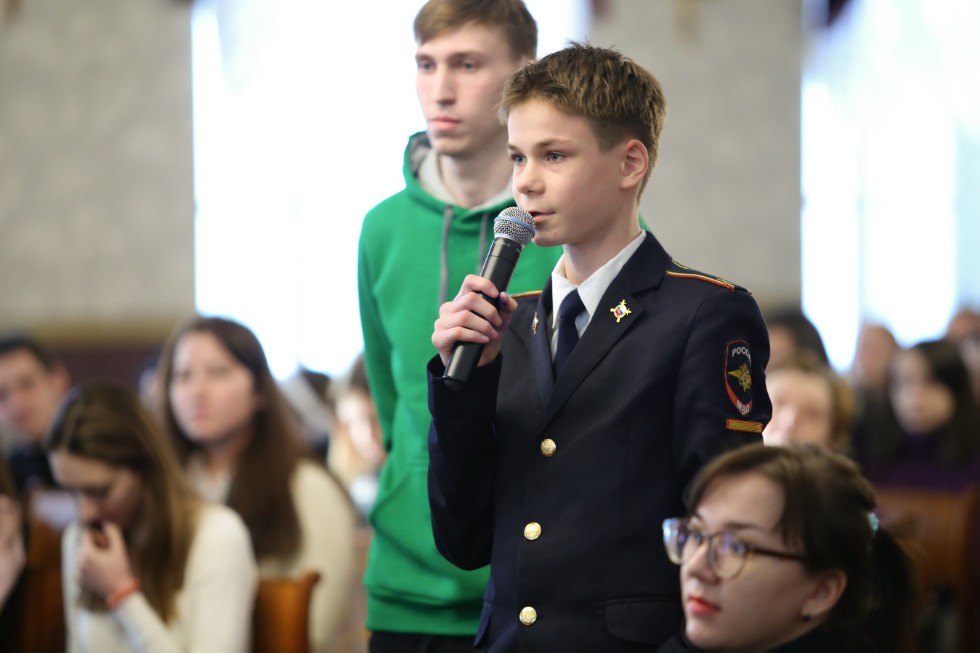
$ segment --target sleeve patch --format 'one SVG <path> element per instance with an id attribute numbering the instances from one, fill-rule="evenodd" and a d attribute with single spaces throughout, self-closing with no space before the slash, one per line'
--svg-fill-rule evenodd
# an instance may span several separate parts
<path id="1" fill-rule="evenodd" d="M 744 340 L 733 340 L 726 345 L 724 369 L 725 386 L 729 398 L 740 415 L 745 416 L 751 411 L 753 399 L 751 369 L 752 371 L 752 361 L 748 343 Z"/>

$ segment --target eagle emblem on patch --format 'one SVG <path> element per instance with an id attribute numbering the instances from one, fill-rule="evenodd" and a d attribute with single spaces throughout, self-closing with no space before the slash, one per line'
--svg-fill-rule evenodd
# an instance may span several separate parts
<path id="1" fill-rule="evenodd" d="M 727 395 L 740 415 L 745 416 L 751 411 L 753 400 L 751 371 L 752 367 L 751 353 L 747 342 L 743 340 L 735 340 L 727 343 L 725 353 L 724 373 Z"/>

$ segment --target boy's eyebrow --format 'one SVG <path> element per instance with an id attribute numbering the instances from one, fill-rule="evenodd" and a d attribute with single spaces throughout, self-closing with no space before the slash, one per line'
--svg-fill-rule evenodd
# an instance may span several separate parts
<path id="1" fill-rule="evenodd" d="M 540 141 L 532 145 L 532 149 L 544 149 L 558 145 L 564 145 L 574 143 L 570 139 L 566 139 L 555 137 Z M 508 150 L 519 150 L 520 148 L 510 142 L 507 145 Z"/>
<path id="2" fill-rule="evenodd" d="M 448 54 L 443 58 L 450 60 L 455 60 L 471 58 L 472 59 L 479 59 L 484 58 L 486 54 L 478 50 L 467 50 L 463 51 L 455 51 Z M 436 59 L 437 57 L 432 54 L 425 52 L 417 52 L 415 56 L 416 60 L 423 59 Z"/>

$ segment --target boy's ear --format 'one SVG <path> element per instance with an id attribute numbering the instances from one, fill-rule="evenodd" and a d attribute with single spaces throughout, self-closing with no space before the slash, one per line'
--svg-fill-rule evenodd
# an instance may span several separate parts
<path id="1" fill-rule="evenodd" d="M 623 178 L 621 188 L 626 189 L 634 187 L 638 187 L 642 184 L 649 166 L 649 156 L 647 148 L 636 138 L 627 140 L 624 145 L 623 156 L 621 165 Z"/>

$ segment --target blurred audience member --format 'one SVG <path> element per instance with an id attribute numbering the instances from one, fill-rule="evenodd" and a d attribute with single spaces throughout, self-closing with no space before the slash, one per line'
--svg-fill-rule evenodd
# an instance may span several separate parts
<path id="1" fill-rule="evenodd" d="M 957 344 L 968 338 L 980 333 L 980 312 L 967 307 L 963 307 L 956 311 L 949 321 L 947 327 L 945 338 Z"/>
<path id="2" fill-rule="evenodd" d="M 301 367 L 294 373 L 279 383 L 279 388 L 292 411 L 302 440 L 311 450 L 314 458 L 323 461 L 328 454 L 331 435 L 331 425 L 334 418 L 328 402 L 328 395 L 331 382 L 330 376 Z"/>
<path id="3" fill-rule="evenodd" d="M 768 327 L 771 353 L 768 365 L 772 367 L 780 364 L 791 357 L 793 353 L 800 350 L 811 351 L 821 363 L 830 366 L 829 360 L 821 335 L 815 326 L 798 307 L 786 307 L 777 310 L 764 312 L 764 316 Z"/>
<path id="4" fill-rule="evenodd" d="M 192 483 L 207 499 L 225 503 L 239 512 L 248 528 L 262 577 L 297 577 L 310 570 L 319 572 L 323 580 L 315 587 L 311 609 L 310 638 L 316 652 L 328 650 L 348 616 L 355 571 L 355 512 L 344 489 L 323 464 L 300 455 L 301 443 L 288 407 L 269 368 L 264 351 L 252 331 L 237 322 L 217 317 L 199 317 L 180 327 L 169 340 L 161 357 L 162 418 Z"/>
<path id="5" fill-rule="evenodd" d="M 24 601 L 20 581 L 26 562 L 25 538 L 24 534 L 25 524 L 24 516 L 13 480 L 4 462 L 0 459 L 0 642 L 3 642 L 4 650 L 19 650 L 20 645 L 18 624 L 23 620 Z"/>
<path id="6" fill-rule="evenodd" d="M 956 346 L 945 340 L 923 342 L 896 354 L 890 370 L 888 421 L 868 444 L 867 476 L 877 484 L 953 490 L 959 490 L 971 483 L 980 482 L 980 417 L 977 404 L 971 392 L 967 371 Z"/>
<path id="7" fill-rule="evenodd" d="M 888 402 L 888 382 L 890 365 L 894 356 L 900 349 L 893 334 L 886 326 L 871 322 L 866 322 L 860 327 L 855 353 L 850 372 L 850 383 L 854 389 L 856 401 L 856 417 L 853 432 L 853 445 L 857 458 L 863 461 L 872 441 L 885 427 Z"/>
<path id="8" fill-rule="evenodd" d="M 850 379 L 856 389 L 885 395 L 887 391 L 889 369 L 892 358 L 899 349 L 898 343 L 890 330 L 882 324 L 867 322 L 860 327 L 854 358 L 850 372 Z"/>
<path id="9" fill-rule="evenodd" d="M 799 351 L 777 366 L 769 365 L 766 371 L 766 382 L 773 408 L 771 420 L 763 432 L 764 443 L 771 445 L 783 445 L 791 443 L 809 443 L 829 448 L 839 453 L 850 454 L 855 409 L 853 392 L 848 384 L 810 351 Z"/>
<path id="10" fill-rule="evenodd" d="M 358 355 L 343 381 L 334 386 L 332 394 L 337 424 L 334 441 L 329 452 L 328 462 L 330 466 L 346 485 L 361 515 L 366 517 L 374 504 L 377 494 L 379 472 L 386 456 L 382 441 L 380 424 L 368 384 L 362 355 Z"/>
<path id="11" fill-rule="evenodd" d="M 134 651 L 246 651 L 249 640 L 257 573 L 246 530 L 240 518 L 226 507 L 202 502 L 187 485 L 171 447 L 136 394 L 108 383 L 91 383 L 71 390 L 49 433 L 47 443 L 52 466 L 59 483 L 76 495 L 81 518 L 66 529 L 63 538 L 62 565 L 68 650 L 107 653 Z"/>
<path id="12" fill-rule="evenodd" d="M 980 404 L 980 313 L 972 309 L 962 308 L 951 319 L 947 327 L 946 338 L 958 346 L 962 357 L 970 375 L 972 389 L 976 401 Z"/>
<path id="13" fill-rule="evenodd" d="M 69 375 L 66 369 L 48 350 L 32 337 L 21 334 L 12 334 L 0 339 L 0 420 L 13 431 L 14 441 L 7 455 L 9 468 L 19 493 L 27 499 L 31 488 L 38 486 L 50 488 L 56 484 L 42 446 L 44 437 L 53 419 L 60 401 L 70 385 Z"/>
<path id="14" fill-rule="evenodd" d="M 899 653 L 910 640 L 917 599 L 915 574 L 910 560 L 889 532 L 877 522 L 874 491 L 851 460 L 820 447 L 795 445 L 780 447 L 748 445 L 718 456 L 701 471 L 693 484 L 688 517 L 664 521 L 664 541 L 669 557 L 681 567 L 680 578 L 686 621 L 685 638 L 701 649 L 726 652 Z M 691 650 L 679 636 L 661 647 L 661 653 Z"/>
<path id="15" fill-rule="evenodd" d="M 157 403 L 159 395 L 158 370 L 160 352 L 156 352 L 147 357 L 142 364 L 137 381 L 138 392 L 141 400 L 151 413 L 155 415 L 159 414 L 159 407 Z"/>

